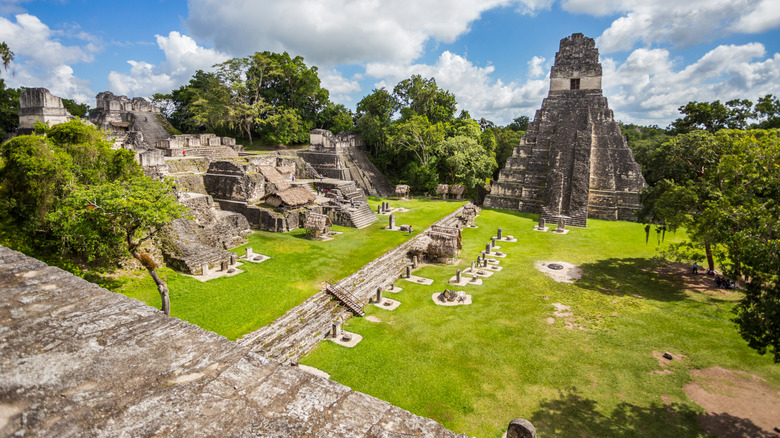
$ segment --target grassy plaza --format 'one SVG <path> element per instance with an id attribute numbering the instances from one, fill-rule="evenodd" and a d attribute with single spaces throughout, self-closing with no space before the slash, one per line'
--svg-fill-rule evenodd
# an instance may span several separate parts
<path id="1" fill-rule="evenodd" d="M 392 313 L 369 304 L 365 312 L 381 321 L 376 323 L 364 318 L 350 318 L 343 329 L 363 335 L 363 341 L 351 350 L 326 341 L 300 362 L 327 371 L 333 380 L 424 416 L 433 418 L 452 430 L 480 437 L 500 437 L 510 420 L 519 416 L 532 422 L 541 436 L 631 436 L 686 437 L 703 436 L 695 415 L 704 411 L 685 394 L 682 387 L 692 380 L 689 371 L 717 366 L 758 375 L 774 388 L 780 388 L 780 372 L 769 356 L 761 356 L 747 347 L 730 320 L 732 308 L 741 295 L 728 291 L 687 291 L 677 277 L 656 274 L 658 249 L 654 234 L 646 245 L 643 224 L 590 220 L 587 228 L 572 228 L 568 235 L 532 231 L 537 216 L 484 208 L 476 222 L 479 228 L 463 230 L 463 248 L 459 265 L 427 265 L 414 274 L 436 280 L 430 287 L 399 280 L 400 293 L 385 295 L 403 303 Z M 441 307 L 434 304 L 430 294 L 442 291 L 457 268 L 465 269 L 500 227 L 519 242 L 501 244 L 503 270 L 484 280 L 484 285 L 458 287 L 474 297 L 472 306 Z M 537 261 L 562 261 L 579 265 L 584 274 L 575 284 L 558 283 L 534 268 Z M 653 355 L 667 351 L 683 357 L 664 368 Z M 568 315 L 554 317 L 554 303 L 569 306 Z M 666 245 L 682 236 L 666 235 Z"/>
<path id="2" fill-rule="evenodd" d="M 305 230 L 299 229 L 285 234 L 257 231 L 248 236 L 249 244 L 233 249 L 237 254 L 244 254 L 245 246 L 251 246 L 254 252 L 272 257 L 263 263 L 244 263 L 239 269 L 247 271 L 236 276 L 219 278 L 204 282 L 166 268 L 159 271 L 171 290 L 171 315 L 222 335 L 233 340 L 273 321 L 321 289 L 323 282 L 344 278 L 375 258 L 397 246 L 410 237 L 407 233 L 391 232 L 383 229 L 388 223 L 388 216 L 380 216 L 378 221 L 363 229 L 358 229 L 334 226 L 334 230 L 344 232 L 329 241 L 315 241 L 305 238 Z M 460 207 L 464 202 L 439 202 L 421 199 L 405 201 L 390 200 L 392 207 L 405 207 L 409 212 L 395 213 L 396 224 L 412 224 L 415 235 L 436 221 Z M 111 289 L 155 307 L 160 308 L 160 297 L 150 277 L 143 270 L 136 278 L 123 280 Z M 369 203 L 375 211 L 381 200 L 369 198 Z"/>

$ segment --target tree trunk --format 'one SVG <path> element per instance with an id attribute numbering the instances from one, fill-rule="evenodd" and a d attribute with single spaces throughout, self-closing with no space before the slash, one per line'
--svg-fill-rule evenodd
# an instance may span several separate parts
<path id="1" fill-rule="evenodd" d="M 705 249 L 707 260 L 709 270 L 714 270 L 714 260 L 710 243 L 706 241 L 705 245 Z"/>
<path id="2" fill-rule="evenodd" d="M 158 292 L 160 293 L 162 304 L 161 309 L 166 316 L 170 316 L 170 306 L 169 291 L 166 284 L 158 275 L 155 269 L 151 268 L 147 268 L 151 276 L 155 282 L 157 286 Z"/>

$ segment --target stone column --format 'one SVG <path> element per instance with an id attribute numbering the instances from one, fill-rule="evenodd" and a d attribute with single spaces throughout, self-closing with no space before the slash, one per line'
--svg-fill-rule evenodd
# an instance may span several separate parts
<path id="1" fill-rule="evenodd" d="M 391 283 L 391 287 L 390 288 L 391 290 L 395 290 L 395 283 L 393 283 L 395 282 Z"/>
<path id="2" fill-rule="evenodd" d="M 377 214 L 381 214 L 382 212 L 382 207 L 383 206 L 379 205 L 377 207 Z"/>
<path id="3" fill-rule="evenodd" d="M 488 263 L 486 257 L 484 260 L 483 258 L 483 265 L 482 265 L 485 269 L 488 265 Z"/>
<path id="4" fill-rule="evenodd" d="M 411 276 L 411 266 L 407 265 L 406 268 L 406 278 L 410 278 Z"/>
<path id="5" fill-rule="evenodd" d="M 376 293 L 375 303 L 380 304 L 381 304 L 383 300 L 382 293 L 382 288 L 377 288 Z"/>
<path id="6" fill-rule="evenodd" d="M 558 229 L 561 230 L 565 230 L 565 219 L 561 218 L 559 221 L 558 225 Z"/>
<path id="7" fill-rule="evenodd" d="M 493 252 L 492 251 L 491 243 L 487 243 L 489 244 L 486 244 L 486 251 L 485 249 L 486 254 L 491 253 L 489 252 Z"/>
<path id="8" fill-rule="evenodd" d="M 546 225 L 546 222 L 544 218 L 543 217 L 539 219 L 539 221 L 538 225 L 539 229 L 544 229 Z"/>
<path id="9" fill-rule="evenodd" d="M 208 275 L 209 271 L 209 267 L 208 263 L 204 263 L 203 265 L 202 263 L 202 275 L 204 276 Z"/>
<path id="10" fill-rule="evenodd" d="M 472 278 L 471 282 L 475 282 L 476 283 L 478 279 L 478 277 L 475 273 Z"/>
<path id="11" fill-rule="evenodd" d="M 498 228 L 497 233 L 497 237 L 499 240 L 502 239 L 502 228 Z"/>
<path id="12" fill-rule="evenodd" d="M 391 229 L 395 228 L 395 224 L 394 215 L 391 213 L 389 217 L 389 229 Z"/>
<path id="13" fill-rule="evenodd" d="M 246 259 L 249 259 L 254 255 L 252 247 L 247 247 L 245 250 L 245 255 Z"/>
<path id="14" fill-rule="evenodd" d="M 492 237 L 491 240 L 491 247 L 495 247 L 496 245 L 497 238 L 496 237 Z"/>
<path id="15" fill-rule="evenodd" d="M 221 271 L 227 271 L 228 267 L 228 261 L 223 260 L 222 262 L 221 260 Z"/>
<path id="16" fill-rule="evenodd" d="M 417 255 L 413 255 L 412 260 L 412 267 L 416 269 L 418 266 L 418 257 Z"/>
<path id="17" fill-rule="evenodd" d="M 334 322 L 332 325 L 331 335 L 332 337 L 337 339 L 341 334 L 341 323 L 339 322 Z"/>
<path id="18" fill-rule="evenodd" d="M 471 271 L 472 273 L 475 269 L 475 263 L 473 260 L 471 263 Z"/>
<path id="19" fill-rule="evenodd" d="M 462 273 L 460 269 L 459 268 L 456 272 L 456 283 L 460 283 L 462 280 Z"/>
<path id="20" fill-rule="evenodd" d="M 236 256 L 235 254 L 231 254 L 230 257 L 230 265 L 235 265 L 236 263 Z"/>

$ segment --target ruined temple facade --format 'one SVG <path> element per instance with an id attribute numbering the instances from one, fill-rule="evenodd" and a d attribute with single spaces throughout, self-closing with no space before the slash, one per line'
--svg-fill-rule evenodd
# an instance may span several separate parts
<path id="1" fill-rule="evenodd" d="M 23 88 L 19 97 L 19 129 L 24 133 L 31 131 L 34 127 L 36 121 L 52 126 L 72 120 L 77 118 L 70 114 L 64 106 L 61 98 L 53 95 L 46 88 Z"/>
<path id="2" fill-rule="evenodd" d="M 612 220 L 636 220 L 636 212 L 640 208 L 639 193 L 646 184 L 640 170 L 602 93 L 601 84 L 602 70 L 594 40 L 578 33 L 561 40 L 550 77 L 550 91 L 529 127 L 507 161 L 485 202 L 486 206 L 540 214 L 548 221 L 558 222 L 562 217 L 569 225 L 585 227 L 589 217 Z"/>

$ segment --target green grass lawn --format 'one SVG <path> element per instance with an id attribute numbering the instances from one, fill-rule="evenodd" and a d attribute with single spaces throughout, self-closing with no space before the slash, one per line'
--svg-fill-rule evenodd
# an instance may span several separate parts
<path id="1" fill-rule="evenodd" d="M 249 244 L 233 250 L 243 255 L 245 246 L 251 246 L 254 252 L 272 257 L 261 264 L 245 263 L 239 268 L 247 272 L 235 276 L 216 279 L 204 283 L 168 269 L 159 270 L 162 278 L 168 283 L 171 299 L 171 315 L 222 335 L 232 340 L 271 322 L 321 289 L 322 283 L 331 279 L 338 280 L 351 274 L 370 261 L 407 240 L 409 234 L 382 230 L 387 224 L 387 216 L 380 216 L 379 221 L 362 230 L 334 226 L 334 230 L 344 232 L 330 241 L 314 241 L 304 238 L 304 229 L 282 234 L 258 231 L 249 236 Z M 403 206 L 411 211 L 395 214 L 397 224 L 411 224 L 416 234 L 431 224 L 455 210 L 464 203 L 422 200 L 390 201 L 393 207 Z M 141 272 L 136 278 L 120 282 L 114 290 L 158 308 L 160 304 L 159 295 L 150 277 Z M 381 200 L 371 198 L 369 202 L 374 210 Z"/>
<path id="2" fill-rule="evenodd" d="M 537 216 L 485 209 L 476 220 L 479 229 L 464 229 L 460 266 L 424 266 L 415 273 L 436 280 L 432 287 L 400 281 L 401 293 L 386 295 L 403 303 L 393 312 L 369 306 L 365 310 L 382 321 L 376 324 L 363 318 L 351 318 L 343 328 L 363 335 L 363 341 L 351 350 L 326 341 L 300 362 L 329 372 L 332 379 L 420 415 L 433 418 L 454 431 L 482 437 L 500 437 L 512 419 L 520 416 L 534 423 L 540 437 L 560 436 L 619 437 L 637 436 L 678 437 L 703 436 L 695 417 L 702 409 L 687 397 L 682 387 L 691 380 L 687 371 L 717 366 L 758 374 L 776 388 L 780 387 L 780 367 L 747 347 L 729 318 L 738 294 L 684 292 L 680 284 L 651 272 L 658 247 L 653 241 L 646 245 L 643 224 L 590 220 L 587 229 L 573 228 L 566 236 L 532 231 Z M 471 306 L 441 307 L 433 304 L 430 294 L 442 291 L 457 268 L 466 268 L 500 226 L 519 241 L 501 244 L 508 256 L 500 264 L 504 269 L 484 281 L 484 285 L 460 287 L 474 297 Z M 584 277 L 575 284 L 557 283 L 534 268 L 535 261 L 565 261 L 582 266 Z M 654 351 L 682 354 L 688 357 L 671 364 L 669 374 L 652 374 L 662 368 L 652 355 Z M 554 313 L 553 302 L 571 306 L 572 317 L 556 317 L 553 325 L 547 322 Z M 668 243 L 682 236 L 666 235 Z"/>

